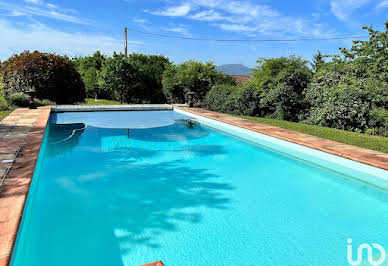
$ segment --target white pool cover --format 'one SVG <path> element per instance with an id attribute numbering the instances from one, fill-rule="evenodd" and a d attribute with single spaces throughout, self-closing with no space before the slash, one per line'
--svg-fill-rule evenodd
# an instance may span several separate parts
<path id="1" fill-rule="evenodd" d="M 63 124 L 83 123 L 89 126 L 104 128 L 119 128 L 138 129 L 162 127 L 174 124 L 176 120 L 189 118 L 188 116 L 172 111 L 133 111 L 129 112 L 117 111 L 111 111 L 109 112 L 75 112 L 57 113 L 53 113 L 50 118 L 50 123 Z"/>

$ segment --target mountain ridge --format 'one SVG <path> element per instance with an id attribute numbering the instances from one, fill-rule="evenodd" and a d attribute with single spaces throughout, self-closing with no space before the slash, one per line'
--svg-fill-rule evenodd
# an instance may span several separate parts
<path id="1" fill-rule="evenodd" d="M 216 69 L 217 71 L 222 72 L 228 75 L 248 76 L 251 76 L 252 69 L 249 68 L 241 64 L 222 64 L 224 65 L 217 66 Z"/>

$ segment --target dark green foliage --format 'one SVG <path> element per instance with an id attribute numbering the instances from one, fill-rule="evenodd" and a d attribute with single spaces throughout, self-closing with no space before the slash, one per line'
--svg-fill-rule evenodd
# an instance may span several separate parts
<path id="1" fill-rule="evenodd" d="M 80 74 L 85 85 L 86 91 L 86 97 L 105 97 L 107 96 L 102 89 L 98 85 L 97 73 L 101 70 L 102 66 L 106 59 L 107 58 L 98 51 L 91 56 L 81 57 L 76 57 L 72 59 L 73 63 L 74 63 L 77 70 Z"/>
<path id="2" fill-rule="evenodd" d="M 33 100 L 35 105 L 38 106 L 42 106 L 55 105 L 55 103 L 49 100 L 44 100 L 46 99 L 42 100 L 34 98 L 36 99 Z"/>
<path id="3" fill-rule="evenodd" d="M 0 95 L 0 111 L 4 111 L 9 109 L 9 106 L 7 102 L 4 97 L 5 96 Z"/>
<path id="4" fill-rule="evenodd" d="M 312 60 L 311 64 L 313 71 L 313 72 L 317 72 L 321 66 L 325 64 L 324 57 L 319 50 L 313 57 Z"/>
<path id="5" fill-rule="evenodd" d="M 161 103 L 165 102 L 164 96 L 162 92 L 162 77 L 163 73 L 170 63 L 168 59 L 162 56 L 154 55 L 132 54 L 126 57 L 122 54 L 114 54 L 113 57 L 108 58 L 103 64 L 101 70 L 98 74 L 99 87 L 104 91 L 104 94 L 109 95 L 108 99 L 117 100 L 121 102 L 134 103 Z"/>
<path id="6" fill-rule="evenodd" d="M 131 102 L 131 97 L 135 92 L 139 88 L 136 88 L 137 82 L 135 79 L 135 74 L 136 70 L 135 66 L 128 61 L 126 57 L 122 54 L 114 54 L 113 57 L 107 59 L 98 75 L 99 79 L 99 85 L 107 91 L 107 94 L 111 95 L 111 99 L 119 100 L 120 103 L 127 102 Z"/>
<path id="7" fill-rule="evenodd" d="M 312 72 L 307 65 L 309 62 L 298 57 L 293 56 L 289 57 L 284 57 L 269 59 L 258 59 L 258 65 L 253 72 L 253 74 L 256 80 L 257 88 L 262 98 L 260 107 L 263 115 L 273 118 L 278 118 L 293 121 L 297 121 L 299 117 L 306 107 L 306 103 L 304 97 L 305 90 L 312 76 Z"/>
<path id="8" fill-rule="evenodd" d="M 141 84 L 141 89 L 142 90 L 138 91 L 137 98 L 139 99 L 143 98 L 143 100 L 138 100 L 139 102 L 156 103 L 165 103 L 166 100 L 162 90 L 162 82 L 163 74 L 167 68 L 171 65 L 168 58 L 161 55 L 148 55 L 136 53 L 128 55 L 128 60 L 133 63 L 136 67 L 138 71 L 139 81 Z"/>
<path id="9" fill-rule="evenodd" d="M 388 136 L 388 70 L 388 32 L 381 32 L 375 31 L 370 27 L 363 27 L 368 31 L 370 36 L 368 41 L 355 41 L 351 49 L 347 49 L 341 48 L 342 56 L 337 56 L 333 57 L 331 62 L 321 65 L 315 74 L 311 84 L 307 91 L 306 98 L 311 106 L 306 121 L 311 124 L 321 125 L 335 128 Z"/>
<path id="10" fill-rule="evenodd" d="M 388 136 L 388 23 L 386 23 L 387 30 L 383 32 L 376 31 L 371 27 L 364 27 L 369 33 L 369 41 L 355 41 L 351 49 L 340 48 L 341 55 L 327 56 L 318 52 L 313 59 L 312 66 L 314 73 L 307 67 L 307 61 L 294 56 L 258 60 L 258 65 L 253 72 L 254 80 L 243 86 L 214 86 L 208 94 L 206 101 L 208 108 L 217 111 L 254 116 L 262 116 L 293 121 L 299 121 L 311 124 L 377 135 Z M 330 58 L 326 63 L 324 58 Z"/>
<path id="11" fill-rule="evenodd" d="M 196 101 L 200 103 L 204 102 L 207 93 L 213 85 L 220 84 L 235 84 L 232 78 L 228 77 L 223 74 L 216 71 L 216 66 L 210 62 L 204 63 L 193 61 L 188 61 L 178 65 L 172 65 L 165 70 L 163 77 L 163 91 L 169 103 L 184 103 L 186 93 L 190 92 L 194 92 Z"/>
<path id="12" fill-rule="evenodd" d="M 207 108 L 214 111 L 221 112 L 230 113 L 235 111 L 235 108 L 233 98 L 235 95 L 237 90 L 238 90 L 237 86 L 229 85 L 216 85 L 211 88 L 211 89 L 207 94 L 206 98 L 206 102 Z"/>
<path id="13" fill-rule="evenodd" d="M 72 62 L 66 57 L 48 53 L 41 53 L 37 51 L 31 53 L 27 51 L 18 55 L 14 55 L 2 64 L 0 72 L 2 77 L 3 87 L 6 98 L 11 94 L 17 92 L 24 92 L 34 90 L 38 99 L 48 99 L 59 104 L 76 103 L 84 100 L 85 96 L 85 87 L 79 74 L 76 70 Z"/>
<path id="14" fill-rule="evenodd" d="M 8 100 L 9 98 L 9 103 L 12 105 L 20 107 L 28 107 L 30 102 L 30 97 L 26 94 L 19 92 L 15 93 L 13 93 L 9 95 Z"/>
<path id="15" fill-rule="evenodd" d="M 240 114 L 254 116 L 259 114 L 260 110 L 260 97 L 257 92 L 256 86 L 252 83 L 248 83 L 248 84 L 236 86 L 232 85 L 215 85 L 208 93 L 206 97 L 206 106 L 210 109 L 216 111 L 228 113 Z"/>

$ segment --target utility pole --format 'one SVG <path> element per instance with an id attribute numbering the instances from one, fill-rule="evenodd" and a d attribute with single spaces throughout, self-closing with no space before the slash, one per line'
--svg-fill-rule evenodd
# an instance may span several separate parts
<path id="1" fill-rule="evenodd" d="M 127 49 L 127 27 L 125 27 L 125 57 L 127 57 L 128 50 Z"/>

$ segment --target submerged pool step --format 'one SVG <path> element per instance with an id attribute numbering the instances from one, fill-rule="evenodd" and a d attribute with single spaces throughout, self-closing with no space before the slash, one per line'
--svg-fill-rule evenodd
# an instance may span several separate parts
<path id="1" fill-rule="evenodd" d="M 91 112 L 112 111 L 156 111 L 173 110 L 173 107 L 171 105 L 163 104 L 139 104 L 137 105 L 59 105 L 51 107 L 52 112 Z"/>

